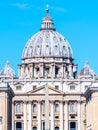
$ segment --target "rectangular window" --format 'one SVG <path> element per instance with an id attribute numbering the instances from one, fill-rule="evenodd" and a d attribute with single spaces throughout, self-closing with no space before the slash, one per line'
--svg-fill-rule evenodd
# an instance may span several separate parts
<path id="1" fill-rule="evenodd" d="M 22 130 L 22 123 L 20 122 L 16 122 L 16 130 Z"/>
<path id="2" fill-rule="evenodd" d="M 55 112 L 58 112 L 59 110 L 59 105 L 57 104 L 55 104 Z"/>
<path id="3" fill-rule="evenodd" d="M 20 86 L 16 86 L 16 90 L 21 90 L 23 88 Z"/>
<path id="4" fill-rule="evenodd" d="M 70 112 L 74 112 L 75 110 L 75 105 L 76 104 L 72 103 L 70 105 Z"/>
<path id="5" fill-rule="evenodd" d="M 33 90 L 34 90 L 38 87 L 35 86 L 33 86 Z"/>
<path id="6" fill-rule="evenodd" d="M 45 102 L 42 102 L 42 111 L 44 114 L 45 110 Z"/>
<path id="7" fill-rule="evenodd" d="M 70 122 L 70 130 L 76 130 L 76 122 Z"/>
<path id="8" fill-rule="evenodd" d="M 16 106 L 16 112 L 19 113 L 21 112 L 21 103 L 17 103 Z"/>
<path id="9" fill-rule="evenodd" d="M 59 89 L 59 85 L 58 87 L 56 84 L 55 89 Z"/>
<path id="10" fill-rule="evenodd" d="M 40 69 L 38 68 L 36 68 L 36 74 L 39 74 Z"/>
<path id="11" fill-rule="evenodd" d="M 45 70 L 47 73 L 48 75 L 49 73 L 49 68 L 47 67 L 46 66 Z"/>
<path id="12" fill-rule="evenodd" d="M 73 85 L 74 86 L 70 86 L 70 90 L 75 90 L 75 86 Z"/>

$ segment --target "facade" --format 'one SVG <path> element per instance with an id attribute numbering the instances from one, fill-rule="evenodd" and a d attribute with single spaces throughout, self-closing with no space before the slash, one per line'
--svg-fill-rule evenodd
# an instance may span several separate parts
<path id="1" fill-rule="evenodd" d="M 7 83 L 0 82 L 1 86 L 0 87 L 0 130 L 11 130 L 11 124 L 12 126 L 11 122 L 12 123 L 11 119 L 12 121 L 12 98 L 14 97 L 14 93 Z"/>
<path id="2" fill-rule="evenodd" d="M 2 107 L 2 111 L 0 111 L 0 130 L 97 130 L 98 128 L 97 120 L 98 96 L 98 79 L 96 75 L 93 70 L 89 66 L 87 60 L 84 66 L 78 74 L 77 71 L 77 66 L 74 62 L 74 59 L 71 47 L 67 40 L 60 34 L 55 30 L 53 22 L 49 14 L 49 11 L 47 7 L 46 11 L 46 15 L 42 21 L 42 25 L 40 31 L 31 37 L 25 46 L 22 55 L 22 63 L 18 65 L 18 77 L 15 76 L 15 72 L 10 66 L 8 60 L 3 70 L 1 70 L 0 75 L 0 107 Z M 10 101 L 8 95 L 5 99 L 9 101 L 10 105 L 6 104 L 6 108 L 11 107 L 6 112 L 3 103 L 2 96 L 3 92 L 6 94 L 10 94 Z M 9 119 L 10 128 L 8 127 L 4 128 L 7 124 L 4 119 L 5 117 Z M 4 89 L 7 83 L 6 89 L 9 89 L 9 91 L 1 91 Z"/>

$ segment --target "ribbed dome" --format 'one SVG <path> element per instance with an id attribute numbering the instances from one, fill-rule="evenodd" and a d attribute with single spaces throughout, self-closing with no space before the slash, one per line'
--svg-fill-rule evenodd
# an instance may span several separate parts
<path id="1" fill-rule="evenodd" d="M 1 70 L 0 75 L 0 77 L 9 77 L 10 78 L 15 77 L 15 72 L 14 71 L 10 66 L 9 62 L 7 60 L 5 67 Z"/>
<path id="2" fill-rule="evenodd" d="M 46 9 L 46 15 L 42 22 L 42 26 L 39 32 L 32 36 L 30 40 L 27 43 L 24 49 L 22 57 L 23 59 L 27 58 L 36 57 L 59 57 L 70 58 L 74 59 L 73 58 L 72 50 L 68 42 L 62 35 L 55 31 L 53 24 L 53 22 L 50 16 L 49 15 L 49 11 L 50 10 Z"/>
<path id="3" fill-rule="evenodd" d="M 79 75 L 82 76 L 93 75 L 91 76 L 95 75 L 94 71 L 91 69 L 88 63 L 88 61 L 86 61 L 83 69 L 81 70 Z"/>

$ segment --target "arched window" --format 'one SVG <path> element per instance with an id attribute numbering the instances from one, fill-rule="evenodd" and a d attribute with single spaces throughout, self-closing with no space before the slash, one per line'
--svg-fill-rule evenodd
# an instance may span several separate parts
<path id="1" fill-rule="evenodd" d="M 59 111 L 59 107 L 58 104 L 55 104 L 55 112 L 58 112 Z"/>
<path id="2" fill-rule="evenodd" d="M 37 130 L 37 127 L 33 127 L 33 130 Z"/>
<path id="3" fill-rule="evenodd" d="M 55 127 L 55 130 L 59 130 L 59 127 Z"/>
<path id="4" fill-rule="evenodd" d="M 75 105 L 76 104 L 72 103 L 70 105 L 70 111 L 73 112 L 75 111 Z"/>
<path id="5" fill-rule="evenodd" d="M 37 111 L 37 107 L 35 103 L 33 106 L 33 112 L 36 113 Z"/>
<path id="6" fill-rule="evenodd" d="M 21 112 L 21 103 L 17 103 L 16 106 L 16 112 Z"/>

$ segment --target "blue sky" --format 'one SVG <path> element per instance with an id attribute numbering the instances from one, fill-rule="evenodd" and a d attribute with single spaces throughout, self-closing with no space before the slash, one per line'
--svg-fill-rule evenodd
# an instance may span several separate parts
<path id="1" fill-rule="evenodd" d="M 69 42 L 72 48 L 75 61 L 74 60 L 75 64 L 78 64 L 78 72 L 83 67 L 86 60 L 88 60 L 91 68 L 98 74 L 98 1 L 96 0 L 13 0 L 4 0 L 0 1 L 0 71 L 5 65 L 6 60 L 9 60 L 12 67 L 15 71 L 17 75 L 18 70 L 18 66 L 21 62 L 23 48 L 30 37 L 37 32 L 38 32 L 41 26 L 42 19 L 45 15 L 45 10 L 47 3 L 49 6 L 50 10 L 50 14 L 53 19 L 56 30 L 64 36 Z"/>

